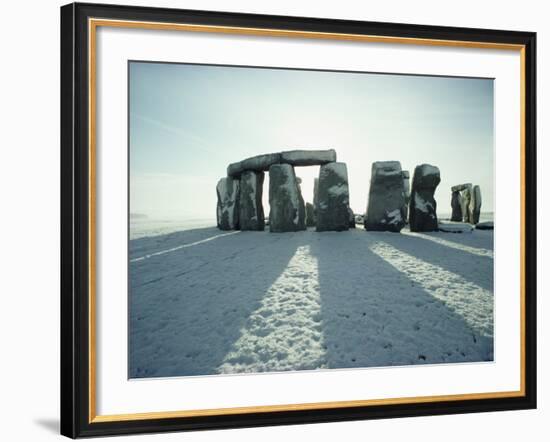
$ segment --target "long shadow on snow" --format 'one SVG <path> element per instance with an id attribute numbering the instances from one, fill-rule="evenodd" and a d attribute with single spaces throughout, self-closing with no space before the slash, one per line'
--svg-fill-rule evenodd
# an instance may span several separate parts
<path id="1" fill-rule="evenodd" d="M 233 344 L 238 339 L 250 313 L 257 309 L 268 289 L 285 269 L 302 239 L 300 234 L 271 234 L 267 232 L 242 232 L 197 245 L 130 264 L 129 329 L 129 378 L 214 374 Z"/>
<path id="2" fill-rule="evenodd" d="M 320 234 L 312 241 L 310 249 L 318 262 L 322 320 L 327 366 L 333 368 L 367 367 L 435 363 L 446 363 L 493 360 L 493 338 L 486 336 L 481 336 L 473 331 L 462 317 L 452 311 L 443 303 L 418 286 L 387 262 L 371 251 L 369 247 L 378 241 L 376 234 L 370 235 L 361 230 L 347 232 L 328 232 Z"/>
<path id="3" fill-rule="evenodd" d="M 486 256 L 480 256 L 443 245 L 418 236 L 405 235 L 386 233 L 382 233 L 384 242 L 404 252 L 430 264 L 437 266 L 457 275 L 493 293 L 493 258 Z M 366 232 L 370 237 L 377 232 Z"/>

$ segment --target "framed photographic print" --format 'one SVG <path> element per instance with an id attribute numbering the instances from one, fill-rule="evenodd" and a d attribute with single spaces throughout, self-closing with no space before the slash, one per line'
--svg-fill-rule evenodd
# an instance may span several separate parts
<path id="1" fill-rule="evenodd" d="M 536 208 L 535 71 L 536 37 L 535 33 L 91 4 L 72 4 L 61 7 L 61 434 L 71 437 L 305 423 L 534 408 L 536 404 Z"/>

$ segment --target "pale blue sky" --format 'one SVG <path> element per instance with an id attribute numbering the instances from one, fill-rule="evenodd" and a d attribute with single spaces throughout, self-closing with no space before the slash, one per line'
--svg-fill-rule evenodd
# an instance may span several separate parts
<path id="1" fill-rule="evenodd" d="M 215 186 L 219 178 L 225 176 L 227 164 L 258 154 L 301 148 L 321 149 L 334 147 L 339 161 L 347 162 L 350 187 L 350 204 L 356 213 L 365 212 L 372 161 L 397 160 L 412 174 L 416 164 L 429 163 L 440 167 L 442 180 L 436 192 L 439 213 L 450 213 L 450 186 L 469 181 L 481 186 L 483 201 L 482 211 L 493 211 L 493 81 L 489 79 L 472 79 L 227 67 L 131 62 L 130 67 L 130 209 L 132 213 L 143 213 L 153 218 L 214 218 L 216 202 Z M 312 201 L 313 178 L 318 175 L 318 167 L 297 168 L 297 175 L 303 178 L 302 190 L 306 201 Z M 268 178 L 264 187 L 264 207 L 267 215 Z"/>

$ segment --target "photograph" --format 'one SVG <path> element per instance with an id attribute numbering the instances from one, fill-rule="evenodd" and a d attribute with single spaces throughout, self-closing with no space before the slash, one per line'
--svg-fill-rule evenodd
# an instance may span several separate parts
<path id="1" fill-rule="evenodd" d="M 342 369 L 353 370 L 433 364 L 494 364 L 494 325 L 495 119 L 494 78 L 424 75 L 128 60 L 128 379 L 236 375 Z"/>

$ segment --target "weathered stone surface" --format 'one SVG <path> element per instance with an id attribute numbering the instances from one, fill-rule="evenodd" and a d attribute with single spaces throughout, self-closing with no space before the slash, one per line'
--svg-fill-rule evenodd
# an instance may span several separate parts
<path id="1" fill-rule="evenodd" d="M 471 213 L 470 208 L 472 192 L 472 183 L 465 183 L 457 185 L 451 187 L 452 196 L 451 199 L 451 204 L 452 210 L 451 221 L 471 223 Z"/>
<path id="2" fill-rule="evenodd" d="M 456 222 L 447 222 L 439 221 L 438 225 L 439 231 L 451 233 L 469 233 L 473 231 L 473 227 L 470 223 Z"/>
<path id="3" fill-rule="evenodd" d="M 217 197 L 217 225 L 220 230 L 234 230 L 239 228 L 239 180 L 228 177 L 224 177 L 219 180 L 216 187 Z"/>
<path id="4" fill-rule="evenodd" d="M 247 170 L 258 171 L 267 171 L 271 165 L 276 164 L 281 162 L 281 153 L 271 153 L 269 154 L 265 154 L 252 157 L 246 159 L 235 163 L 230 164 L 227 169 L 227 175 L 231 177 L 235 177 L 240 176 L 241 173 Z"/>
<path id="5" fill-rule="evenodd" d="M 470 223 L 472 218 L 471 216 L 470 205 L 472 197 L 472 185 L 469 183 L 464 185 L 464 188 L 460 192 L 460 202 L 462 214 L 462 221 Z"/>
<path id="6" fill-rule="evenodd" d="M 372 166 L 369 195 L 366 217 L 364 223 L 365 229 L 372 231 L 389 231 L 398 232 L 405 226 L 405 191 L 401 165 L 399 161 L 386 161 L 382 162 L 374 162 Z"/>
<path id="7" fill-rule="evenodd" d="M 264 176 L 264 172 L 245 171 L 241 174 L 240 181 L 239 217 L 240 230 L 246 230 L 263 231 L 265 226 L 265 220 L 262 199 Z"/>
<path id="8" fill-rule="evenodd" d="M 322 165 L 327 163 L 336 161 L 336 152 L 332 149 L 326 150 L 296 150 L 258 155 L 229 165 L 227 169 L 228 176 L 237 177 L 246 170 L 258 171 L 267 171 L 271 165 L 283 163 L 298 166 Z"/>
<path id="9" fill-rule="evenodd" d="M 485 222 L 477 223 L 475 227 L 478 230 L 493 230 L 494 228 L 494 222 L 492 221 L 487 221 Z"/>
<path id="10" fill-rule="evenodd" d="M 336 153 L 334 149 L 330 149 L 326 150 L 298 150 L 286 151 L 281 153 L 281 163 L 286 163 L 295 166 L 304 166 L 321 165 L 336 161 Z"/>
<path id="11" fill-rule="evenodd" d="M 436 210 L 437 206 L 434 196 L 435 191 L 441 180 L 439 168 L 428 164 L 424 164 L 416 166 L 413 177 L 412 188 L 409 209 L 409 218 L 410 230 L 414 232 L 438 231 L 438 223 Z"/>
<path id="12" fill-rule="evenodd" d="M 349 228 L 356 228 L 356 225 L 355 216 L 352 209 L 348 207 L 349 215 Z"/>
<path id="13" fill-rule="evenodd" d="M 466 184 L 461 184 L 450 187 L 452 192 L 459 191 L 459 192 L 469 188 L 470 186 L 471 188 L 471 183 L 464 183 Z"/>
<path id="14" fill-rule="evenodd" d="M 316 213 L 317 211 L 317 207 L 319 204 L 319 178 L 314 178 L 313 181 L 313 207 L 315 210 Z"/>
<path id="15" fill-rule="evenodd" d="M 481 204 L 482 203 L 480 187 L 478 185 L 474 185 L 472 193 L 469 207 L 470 217 L 470 223 L 475 224 L 479 223 Z"/>
<path id="16" fill-rule="evenodd" d="M 452 212 L 451 217 L 451 221 L 456 222 L 460 222 L 463 220 L 462 211 L 460 191 L 452 191 L 451 204 Z"/>
<path id="17" fill-rule="evenodd" d="M 313 204 L 307 202 L 305 206 L 306 216 L 306 226 L 309 227 L 313 227 L 316 225 L 315 212 Z"/>
<path id="18" fill-rule="evenodd" d="M 292 232 L 306 229 L 305 222 L 305 206 L 295 174 L 293 166 L 286 164 L 274 164 L 269 169 L 269 176 L 270 180 L 269 189 L 269 197 L 270 207 L 269 224 L 271 232 Z"/>
<path id="19" fill-rule="evenodd" d="M 405 199 L 405 221 L 408 222 L 408 213 L 410 198 L 410 175 L 409 171 L 403 169 L 402 173 L 404 185 Z"/>
<path id="20" fill-rule="evenodd" d="M 323 165 L 320 168 L 318 190 L 318 202 L 316 216 L 317 221 L 316 226 L 316 231 L 341 231 L 349 229 L 349 194 L 347 168 L 345 163 L 338 162 L 334 162 Z"/>

